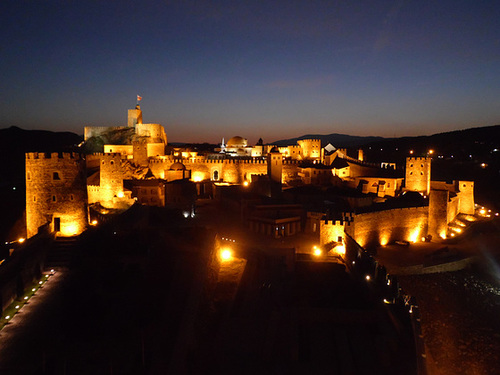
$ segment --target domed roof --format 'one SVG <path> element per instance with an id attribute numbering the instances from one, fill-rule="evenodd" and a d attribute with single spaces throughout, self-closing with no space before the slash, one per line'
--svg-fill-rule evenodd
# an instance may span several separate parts
<path id="1" fill-rule="evenodd" d="M 179 162 L 175 162 L 170 166 L 170 170 L 179 171 L 184 170 L 186 169 L 185 165 Z"/>
<path id="2" fill-rule="evenodd" d="M 247 147 L 248 141 L 248 140 L 244 138 L 239 136 L 234 136 L 236 137 L 233 137 L 227 141 L 227 147 Z"/>
<path id="3" fill-rule="evenodd" d="M 279 150 L 277 146 L 273 146 L 269 152 L 274 153 L 279 153 Z"/>

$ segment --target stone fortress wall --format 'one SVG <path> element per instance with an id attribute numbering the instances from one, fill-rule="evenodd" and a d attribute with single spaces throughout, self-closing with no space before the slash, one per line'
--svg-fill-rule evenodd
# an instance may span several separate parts
<path id="1" fill-rule="evenodd" d="M 86 227 L 88 223 L 87 196 L 87 191 L 84 161 L 78 153 L 26 153 L 26 204 L 27 234 L 28 238 L 37 234 L 40 227 L 49 224 L 52 230 L 58 230 L 61 236 L 70 236 L 81 233 Z"/>

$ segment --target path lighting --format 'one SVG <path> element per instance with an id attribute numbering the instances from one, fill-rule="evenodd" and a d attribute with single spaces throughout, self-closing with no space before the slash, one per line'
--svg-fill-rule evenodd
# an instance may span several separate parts
<path id="1" fill-rule="evenodd" d="M 371 280 L 371 276 L 370 275 L 366 275 L 365 278 L 366 281 L 370 281 Z"/>
<path id="2" fill-rule="evenodd" d="M 225 249 L 223 250 L 222 250 L 220 255 L 222 260 L 224 261 L 228 261 L 232 259 L 233 255 L 232 256 L 232 251 L 229 249 Z"/>
<path id="3" fill-rule="evenodd" d="M 243 184 L 245 187 L 249 186 L 249 182 L 248 181 L 244 181 Z"/>
<path id="4" fill-rule="evenodd" d="M 96 226 L 98 222 L 97 221 L 97 220 L 92 220 L 91 223 L 91 225 L 95 226 L 95 224 Z"/>
<path id="5" fill-rule="evenodd" d="M 19 237 L 18 242 L 21 243 L 25 242 L 25 238 L 20 238 Z"/>

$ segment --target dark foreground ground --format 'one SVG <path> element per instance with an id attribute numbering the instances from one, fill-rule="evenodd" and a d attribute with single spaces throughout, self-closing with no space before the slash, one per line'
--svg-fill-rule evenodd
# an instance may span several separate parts
<path id="1" fill-rule="evenodd" d="M 228 298 L 214 298 L 225 286 L 217 281 L 217 266 L 211 263 L 210 253 L 214 248 L 214 231 L 191 227 L 171 214 L 145 207 L 121 217 L 120 222 L 109 223 L 85 234 L 73 249 L 73 260 L 69 269 L 57 273 L 34 299 L 0 333 L 0 374 L 17 375 L 52 374 L 303 374 L 337 373 L 342 374 L 414 374 L 413 339 L 403 324 L 396 324 L 380 299 L 374 297 L 366 283 L 352 279 L 338 263 L 298 262 L 295 272 L 290 273 L 280 257 L 267 256 L 254 249 L 247 252 L 247 261 L 238 290 Z"/>

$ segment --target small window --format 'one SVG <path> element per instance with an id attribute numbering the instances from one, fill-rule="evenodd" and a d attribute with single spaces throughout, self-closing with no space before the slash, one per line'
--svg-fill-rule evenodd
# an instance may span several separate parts
<path id="1" fill-rule="evenodd" d="M 111 165 L 114 165 L 114 161 L 112 159 L 110 162 Z"/>
<path id="2" fill-rule="evenodd" d="M 342 236 L 338 236 L 338 238 L 337 242 L 342 242 Z"/>
<path id="3" fill-rule="evenodd" d="M 33 196 L 33 202 L 36 202 L 37 201 L 36 196 Z"/>
<path id="4" fill-rule="evenodd" d="M 414 174 L 412 173 L 414 172 L 410 172 L 410 175 Z"/>
<path id="5" fill-rule="evenodd" d="M 30 181 L 31 179 L 31 172 L 27 172 L 27 180 Z"/>
<path id="6" fill-rule="evenodd" d="M 53 172 L 53 180 L 61 180 L 60 175 L 59 177 L 59 172 Z"/>
<path id="7" fill-rule="evenodd" d="M 464 189 L 466 186 L 466 184 L 463 184 Z"/>
<path id="8" fill-rule="evenodd" d="M 425 165 L 421 164 L 421 168 L 425 167 L 423 166 Z"/>
<path id="9" fill-rule="evenodd" d="M 73 201 L 74 199 L 74 195 L 72 194 L 70 194 L 70 201 Z"/>
<path id="10" fill-rule="evenodd" d="M 410 164 L 410 167 L 413 167 L 413 164 Z"/>
<path id="11" fill-rule="evenodd" d="M 52 202 L 56 202 L 57 200 L 55 195 L 52 195 Z"/>
<path id="12" fill-rule="evenodd" d="M 419 173 L 422 175 L 425 173 L 421 172 Z"/>

